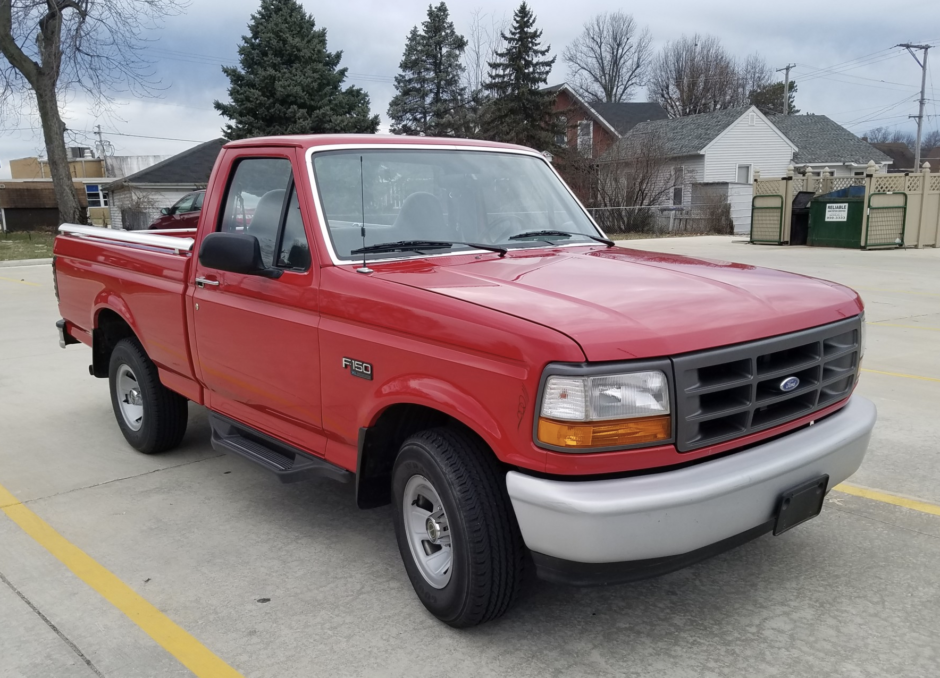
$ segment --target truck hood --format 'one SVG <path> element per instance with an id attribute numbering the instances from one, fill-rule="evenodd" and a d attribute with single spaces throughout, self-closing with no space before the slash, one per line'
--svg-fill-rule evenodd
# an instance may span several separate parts
<path id="1" fill-rule="evenodd" d="M 736 263 L 684 257 L 619 248 L 580 247 L 515 251 L 500 259 L 494 255 L 446 257 L 374 265 L 378 277 L 497 310 L 558 330 L 578 342 L 589 361 L 609 361 L 671 355 L 764 338 L 840 320 L 860 313 L 863 305 L 857 294 L 844 286 L 808 277 Z"/>

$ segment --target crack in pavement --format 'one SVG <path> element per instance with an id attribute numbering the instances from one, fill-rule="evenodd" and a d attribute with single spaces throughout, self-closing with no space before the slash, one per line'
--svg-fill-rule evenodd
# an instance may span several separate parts
<path id="1" fill-rule="evenodd" d="M 100 678 L 104 678 L 104 676 L 86 655 L 85 655 L 77 645 L 73 642 L 20 591 L 16 588 L 4 574 L 0 571 L 0 580 L 34 612 L 86 665 L 94 674 Z"/>
<path id="2" fill-rule="evenodd" d="M 226 456 L 224 453 L 219 454 L 166 467 L 154 469 L 141 473 L 119 478 L 116 478 L 86 486 L 75 488 L 52 494 L 21 501 L 24 505 L 77 492 L 95 488 L 125 480 L 138 478 L 155 473 L 171 470 Z"/>

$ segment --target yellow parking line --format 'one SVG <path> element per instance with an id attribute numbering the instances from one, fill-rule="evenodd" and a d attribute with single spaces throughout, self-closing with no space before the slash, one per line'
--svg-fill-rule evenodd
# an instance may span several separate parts
<path id="1" fill-rule="evenodd" d="M 13 279 L 5 277 L 0 276 L 0 280 L 17 283 L 25 285 L 34 286 L 42 286 L 41 284 L 22 280 Z"/>
<path id="2" fill-rule="evenodd" d="M 900 373 L 869 369 L 867 368 L 861 368 L 861 371 L 866 372 L 886 375 L 891 376 L 938 382 L 940 382 L 940 378 L 930 377 Z"/>
<path id="3" fill-rule="evenodd" d="M 242 678 L 240 674 L 117 577 L 63 537 L 0 485 L 0 509 L 24 531 L 99 594 L 118 609 L 199 678 Z"/>
<path id="4" fill-rule="evenodd" d="M 940 516 L 940 505 L 934 504 L 920 500 L 910 499 L 902 496 L 870 489 L 865 487 L 842 483 L 832 489 L 847 494 L 898 506 L 933 515 Z"/>
<path id="5" fill-rule="evenodd" d="M 940 328 L 916 325 L 910 325 L 896 324 L 884 322 L 867 322 L 868 325 L 891 327 L 902 328 L 907 328 L 924 330 L 935 331 L 940 331 Z"/>

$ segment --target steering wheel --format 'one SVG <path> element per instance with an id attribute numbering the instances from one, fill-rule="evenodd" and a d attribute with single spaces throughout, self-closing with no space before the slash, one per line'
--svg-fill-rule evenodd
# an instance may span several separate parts
<path id="1" fill-rule="evenodd" d="M 522 219 L 514 215 L 499 216 L 488 228 L 489 239 L 487 244 L 496 244 L 505 243 L 510 236 L 520 233 L 525 232 L 526 228 Z"/>

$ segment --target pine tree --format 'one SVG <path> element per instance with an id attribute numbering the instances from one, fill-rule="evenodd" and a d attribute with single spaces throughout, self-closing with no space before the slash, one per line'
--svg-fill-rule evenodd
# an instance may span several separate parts
<path id="1" fill-rule="evenodd" d="M 514 13 L 512 26 L 508 34 L 501 34 L 505 47 L 496 53 L 496 60 L 489 63 L 489 80 L 484 86 L 490 98 L 482 112 L 484 137 L 494 140 L 520 144 L 544 151 L 555 147 L 556 123 L 552 114 L 554 95 L 543 90 L 556 57 L 547 58 L 551 46 L 541 47 L 542 31 L 535 28 L 536 17 L 524 1 Z"/>
<path id="2" fill-rule="evenodd" d="M 441 2 L 437 7 L 429 5 L 426 18 L 420 30 L 415 26 L 409 34 L 400 67 L 400 73 L 395 78 L 396 95 L 391 100 L 388 111 L 392 132 L 397 134 L 439 136 L 464 136 L 466 120 L 466 89 L 462 84 L 463 66 L 460 60 L 468 42 L 456 32 L 445 3 Z"/>
<path id="3" fill-rule="evenodd" d="M 261 0 L 260 9 L 250 18 L 249 35 L 244 36 L 239 47 L 240 67 L 222 67 L 230 81 L 229 94 L 232 103 L 214 102 L 214 107 L 232 121 L 223 128 L 223 135 L 229 139 L 266 135 L 332 133 L 376 133 L 380 117 L 369 113 L 369 95 L 357 86 L 342 87 L 347 68 L 339 68 L 342 52 L 327 51 L 326 29 L 316 29 L 314 20 L 296 0 Z"/>

